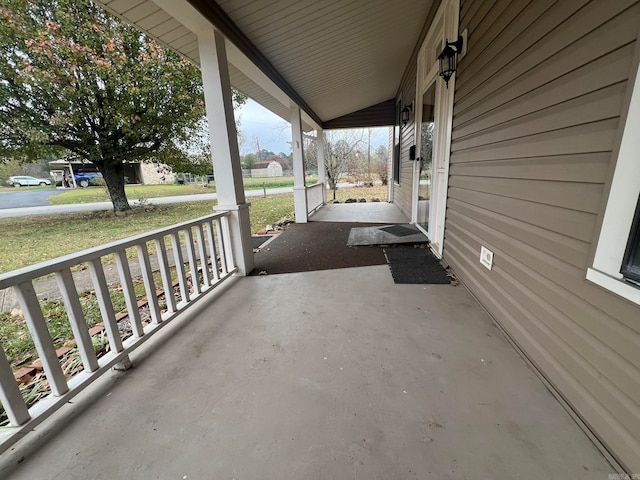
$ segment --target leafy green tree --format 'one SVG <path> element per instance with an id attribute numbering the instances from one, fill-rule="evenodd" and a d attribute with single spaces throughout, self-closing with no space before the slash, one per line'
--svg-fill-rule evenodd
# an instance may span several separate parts
<path id="1" fill-rule="evenodd" d="M 251 169 L 255 163 L 258 163 L 258 157 L 253 153 L 249 153 L 242 158 L 242 162 L 244 166 L 244 168 L 249 169 Z"/>
<path id="2" fill-rule="evenodd" d="M 102 172 L 115 211 L 130 209 L 125 193 L 123 161 L 156 161 L 170 165 L 183 165 L 193 153 L 202 151 L 202 145 L 193 145 L 194 141 L 200 142 L 204 113 L 204 102 L 201 77 L 198 68 L 173 52 L 163 49 L 153 40 L 86 0 L 3 0 L 0 9 L 0 157 L 16 158 L 25 161 L 34 161 L 48 154 L 69 155 L 92 162 Z M 243 96 L 236 94 L 236 101 L 242 101 Z"/>

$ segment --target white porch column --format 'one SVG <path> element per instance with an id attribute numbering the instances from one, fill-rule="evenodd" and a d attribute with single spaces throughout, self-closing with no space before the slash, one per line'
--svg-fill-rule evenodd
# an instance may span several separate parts
<path id="1" fill-rule="evenodd" d="M 323 197 L 323 203 L 326 203 L 327 199 L 326 184 L 326 172 L 325 159 L 324 136 L 323 129 L 318 129 L 316 132 L 317 165 L 318 175 L 318 183 L 324 184 L 322 199 Z"/>
<path id="2" fill-rule="evenodd" d="M 241 275 L 247 275 L 254 267 L 249 211 L 250 204 L 246 203 L 244 191 L 233 108 L 232 95 L 224 36 L 214 29 L 198 33 L 198 40 L 207 116 L 209 125 L 218 203 L 214 210 L 231 211 L 230 224 L 231 239 L 235 262 Z"/>
<path id="3" fill-rule="evenodd" d="M 308 219 L 307 200 L 306 196 L 305 177 L 303 155 L 303 134 L 300 108 L 295 104 L 291 109 L 292 143 L 294 178 L 294 196 L 295 218 L 296 223 L 307 223 Z"/>

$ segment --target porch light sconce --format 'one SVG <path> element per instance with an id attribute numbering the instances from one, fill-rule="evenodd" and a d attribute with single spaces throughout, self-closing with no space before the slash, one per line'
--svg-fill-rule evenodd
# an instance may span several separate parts
<path id="1" fill-rule="evenodd" d="M 411 104 L 405 105 L 401 113 L 401 118 L 403 126 L 405 126 L 409 120 L 410 116 L 410 112 L 412 111 L 413 107 L 413 101 Z"/>
<path id="2" fill-rule="evenodd" d="M 447 89 L 448 87 L 448 83 L 451 77 L 455 72 L 457 68 L 458 58 L 459 54 L 462 52 L 463 44 L 463 37 L 459 36 L 455 42 L 450 42 L 446 39 L 444 48 L 438 57 L 439 63 L 439 74 L 445 81 Z"/>

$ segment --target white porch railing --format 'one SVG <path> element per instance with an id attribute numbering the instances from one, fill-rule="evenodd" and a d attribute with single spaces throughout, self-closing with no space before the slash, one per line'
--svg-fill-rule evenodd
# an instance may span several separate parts
<path id="1" fill-rule="evenodd" d="M 325 190 L 326 188 L 324 183 L 318 183 L 306 188 L 307 206 L 307 213 L 311 213 L 324 204 L 325 199 L 324 196 Z"/>
<path id="2" fill-rule="evenodd" d="M 228 211 L 207 216 L 18 270 L 0 276 L 0 289 L 13 288 L 19 301 L 23 316 L 40 359 L 51 394 L 29 407 L 23 398 L 4 349 L 0 348 L 0 401 L 6 412 L 10 426 L 0 428 L 0 453 L 112 367 L 117 366 L 125 368 L 129 362 L 128 355 L 204 293 L 216 287 L 236 271 L 229 233 Z M 49 332 L 46 316 L 36 294 L 36 278 L 54 275 L 74 337 L 75 344 L 81 361 L 80 372 L 69 378 L 64 373 L 56 351 L 56 345 Z M 89 268 L 90 283 L 94 290 L 110 351 L 98 358 L 89 330 L 72 271 L 77 269 Z M 144 309 L 148 321 L 143 321 L 131 267 L 138 268 L 139 261 L 141 282 L 137 283 L 140 291 L 143 283 L 148 307 Z M 125 297 L 126 312 L 116 315 L 112 298 L 114 292 Z M 116 282 L 107 282 L 104 266 L 114 261 L 117 268 Z M 120 323 L 123 318 L 128 318 L 127 330 Z M 152 263 L 158 264 L 155 278 Z M 164 296 L 163 305 L 158 299 Z M 150 255 L 150 248 L 156 251 Z"/>

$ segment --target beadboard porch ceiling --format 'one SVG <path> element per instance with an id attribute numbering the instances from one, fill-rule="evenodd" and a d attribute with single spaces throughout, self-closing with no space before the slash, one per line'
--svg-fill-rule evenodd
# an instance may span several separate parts
<path id="1" fill-rule="evenodd" d="M 383 0 L 217 0 L 105 0 L 98 0 L 97 3 L 198 64 L 199 56 L 196 32 L 210 22 L 222 31 L 235 44 L 228 52 L 232 85 L 281 117 L 288 120 L 290 99 L 299 104 L 306 113 L 303 119 L 307 128 L 319 126 L 324 122 L 394 98 L 404 70 L 435 0 L 405 0 L 398 2 Z M 251 70 L 258 66 L 260 76 Z M 254 65 L 249 69 L 247 59 Z"/>

